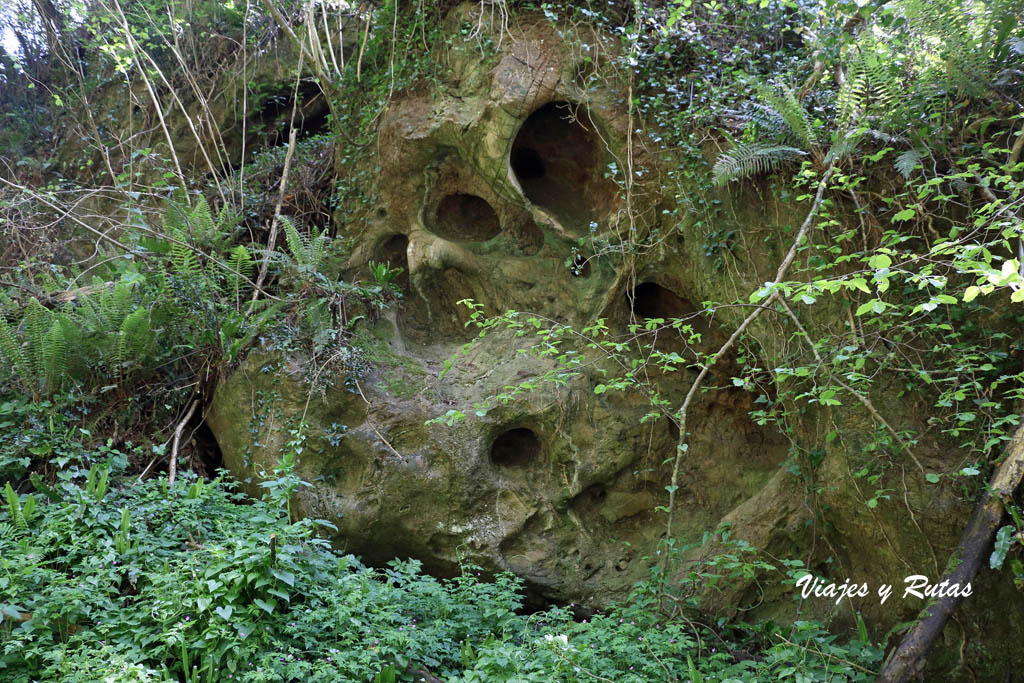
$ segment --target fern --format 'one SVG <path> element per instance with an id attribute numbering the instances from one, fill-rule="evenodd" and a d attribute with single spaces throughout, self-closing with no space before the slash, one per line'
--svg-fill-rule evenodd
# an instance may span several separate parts
<path id="1" fill-rule="evenodd" d="M 33 376 L 30 370 L 28 359 L 15 332 L 9 325 L 4 316 L 0 313 L 0 359 L 11 374 L 21 381 L 23 385 L 27 387 L 31 385 Z"/>
<path id="2" fill-rule="evenodd" d="M 127 375 L 127 369 L 133 360 L 139 365 L 146 358 L 150 341 L 150 325 L 148 312 L 144 307 L 140 307 L 124 318 L 118 333 L 116 364 L 119 376 L 123 380 Z"/>
<path id="3" fill-rule="evenodd" d="M 816 136 L 810 119 L 796 95 L 788 86 L 782 86 L 776 89 L 772 88 L 761 82 L 755 80 L 754 84 L 756 92 L 763 101 L 764 105 L 770 108 L 782 122 L 784 137 L 805 150 L 812 150 L 816 144 Z"/>
<path id="4" fill-rule="evenodd" d="M 227 275 L 228 288 L 234 298 L 237 310 L 243 293 L 249 286 L 247 279 L 251 279 L 254 269 L 254 262 L 248 249 L 243 245 L 238 245 L 231 251 L 228 263 L 230 269 Z"/>
<path id="5" fill-rule="evenodd" d="M 10 482 L 5 482 L 4 490 L 4 494 L 7 506 L 7 510 L 12 526 L 16 529 L 23 529 L 27 528 L 27 523 L 22 511 L 22 506 L 18 496 L 11 486 Z"/>
<path id="6" fill-rule="evenodd" d="M 712 170 L 714 181 L 716 185 L 723 185 L 730 180 L 749 176 L 770 171 L 782 163 L 804 156 L 807 153 L 794 147 L 756 143 L 738 143 L 737 145 L 719 157 Z"/>
<path id="7" fill-rule="evenodd" d="M 48 394 L 59 390 L 62 385 L 68 366 L 67 358 L 68 350 L 64 334 L 64 329 L 60 319 L 54 316 L 50 327 L 43 340 L 41 361 L 42 365 L 42 373 L 40 381 L 43 392 Z"/>
<path id="8" fill-rule="evenodd" d="M 907 180 L 922 158 L 922 156 L 916 149 L 909 149 L 898 155 L 894 162 L 895 169 L 902 174 Z"/>
<path id="9" fill-rule="evenodd" d="M 301 271 L 314 272 L 319 268 L 325 254 L 326 244 L 329 239 L 325 231 L 314 230 L 311 237 L 300 232 L 290 217 L 280 215 L 279 219 L 284 229 L 286 243 L 292 258 Z"/>

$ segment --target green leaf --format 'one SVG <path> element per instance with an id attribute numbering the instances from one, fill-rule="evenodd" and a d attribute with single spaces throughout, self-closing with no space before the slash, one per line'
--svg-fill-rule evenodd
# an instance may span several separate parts
<path id="1" fill-rule="evenodd" d="M 233 607 L 230 605 L 223 606 L 215 607 L 214 611 L 216 614 L 226 620 L 230 619 L 230 617 L 233 612 Z"/>
<path id="2" fill-rule="evenodd" d="M 212 599 L 208 597 L 201 597 L 197 599 L 197 607 L 198 611 L 202 612 L 208 609 L 212 601 Z"/>
<path id="3" fill-rule="evenodd" d="M 997 569 L 1001 568 L 1011 547 L 1012 540 L 1014 529 L 1013 525 L 1005 525 L 998 530 L 994 545 L 994 549 L 990 557 L 990 569 Z"/>
<path id="4" fill-rule="evenodd" d="M 978 296 L 980 292 L 980 288 L 977 286 L 969 286 L 965 291 L 963 295 L 963 302 L 969 302 L 973 300 Z"/>
<path id="5" fill-rule="evenodd" d="M 878 299 L 874 299 L 859 306 L 855 314 L 857 317 L 869 312 L 881 313 L 885 310 L 886 304 Z"/>
<path id="6" fill-rule="evenodd" d="M 869 294 L 870 290 L 867 286 L 865 278 L 855 278 L 847 284 L 851 287 Z"/>
<path id="7" fill-rule="evenodd" d="M 915 217 L 916 213 L 915 209 L 910 208 L 899 212 L 893 216 L 892 222 L 902 221 L 906 221 L 911 219 Z"/>
<path id="8" fill-rule="evenodd" d="M 265 611 L 269 614 L 272 614 L 276 606 L 275 601 L 265 601 L 256 597 L 253 601 L 256 605 Z"/>
<path id="9" fill-rule="evenodd" d="M 889 268 L 892 264 L 892 259 L 886 254 L 875 254 L 870 257 L 869 262 L 869 267 L 876 269 Z"/>
<path id="10" fill-rule="evenodd" d="M 294 587 L 295 581 L 295 576 L 293 573 L 275 568 L 271 570 L 274 576 L 285 583 L 290 587 Z"/>
<path id="11" fill-rule="evenodd" d="M 931 483 L 937 483 L 941 480 L 938 474 L 932 473 L 927 473 L 926 476 L 926 480 Z"/>

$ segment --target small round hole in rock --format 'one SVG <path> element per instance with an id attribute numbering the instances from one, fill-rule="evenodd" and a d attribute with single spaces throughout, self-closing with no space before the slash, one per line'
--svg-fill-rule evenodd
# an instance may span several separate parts
<path id="1" fill-rule="evenodd" d="M 487 241 L 498 235 L 501 231 L 500 221 L 496 212 L 488 202 L 479 196 L 469 194 L 457 193 L 446 196 L 438 203 L 432 232 L 443 238 L 454 241 Z"/>
<path id="2" fill-rule="evenodd" d="M 636 316 L 643 318 L 660 318 L 665 319 L 685 317 L 695 312 L 694 307 L 688 302 L 671 291 L 653 282 L 645 282 L 636 286 L 633 291 L 627 294 L 628 303 Z"/>
<path id="3" fill-rule="evenodd" d="M 541 441 L 532 430 L 525 428 L 513 428 L 502 433 L 494 441 L 491 448 L 491 459 L 497 466 L 524 466 L 538 458 L 542 449 Z"/>
<path id="4" fill-rule="evenodd" d="M 576 253 L 573 258 L 570 270 L 573 276 L 576 277 L 587 278 L 590 274 L 590 262 L 581 253 Z"/>

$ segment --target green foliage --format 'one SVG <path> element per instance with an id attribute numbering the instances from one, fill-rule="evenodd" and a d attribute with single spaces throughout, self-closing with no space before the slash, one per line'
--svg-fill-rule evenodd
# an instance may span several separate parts
<path id="1" fill-rule="evenodd" d="M 717 159 L 713 169 L 715 183 L 721 185 L 733 179 L 770 172 L 782 163 L 796 159 L 808 153 L 794 147 L 759 143 L 739 143 L 723 154 Z"/>
<path id="2" fill-rule="evenodd" d="M 451 681 L 584 680 L 595 674 L 623 681 L 684 680 L 695 670 L 712 679 L 762 680 L 791 672 L 838 681 L 864 680 L 881 653 L 859 642 L 841 646 L 815 623 L 801 622 L 780 641 L 777 626 L 741 627 L 717 636 L 688 620 L 667 618 L 651 607 L 649 584 L 641 583 L 625 604 L 579 622 L 565 607 L 521 616 L 521 581 L 505 573 L 485 581 L 479 568 L 466 565 L 452 581 L 423 576 L 416 561 L 395 561 L 383 570 L 368 569 L 354 557 L 338 555 L 314 533 L 321 522 L 290 523 L 264 502 L 245 501 L 220 479 L 206 484 L 186 473 L 173 489 L 163 480 L 115 483 L 104 495 L 84 489 L 75 476 L 61 475 L 56 499 L 40 501 L 33 516 L 0 511 L 0 610 L 7 619 L 0 626 L 0 662 L 5 680 L 79 680 L 123 676 L 112 680 L 368 680 L 403 680 L 419 668 Z M 747 563 L 733 559 L 718 565 L 728 571 L 746 571 Z M 739 651 L 759 653 L 756 660 L 737 655 Z"/>

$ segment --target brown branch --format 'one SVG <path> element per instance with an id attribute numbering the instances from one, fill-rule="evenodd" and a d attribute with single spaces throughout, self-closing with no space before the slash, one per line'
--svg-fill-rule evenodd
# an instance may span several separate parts
<path id="1" fill-rule="evenodd" d="M 988 489 L 981 498 L 952 555 L 950 566 L 943 578 L 943 584 L 958 584 L 963 587 L 971 583 L 991 547 L 994 535 L 1004 518 L 1005 506 L 1019 487 L 1024 476 L 1024 422 L 1018 428 L 1008 446 L 1005 458 L 994 474 Z M 924 610 L 922 620 L 915 625 L 891 653 L 876 680 L 877 683 L 902 683 L 919 677 L 935 644 L 948 620 L 964 597 L 958 594 L 945 596 L 937 599 Z"/>
<path id="2" fill-rule="evenodd" d="M 285 159 L 282 177 L 280 183 L 279 195 L 272 220 L 265 257 L 261 265 L 256 282 L 253 298 L 255 302 L 265 279 L 270 258 L 275 246 L 283 203 L 286 192 L 287 182 L 292 158 L 296 142 L 297 129 L 293 126 L 290 130 L 288 148 Z"/>
<path id="3" fill-rule="evenodd" d="M 714 362 L 729 351 L 750 324 L 779 298 L 781 289 L 776 287 L 766 300 L 746 317 L 716 353 L 711 356 L 711 361 L 703 365 L 700 372 L 689 389 L 679 410 L 679 429 L 681 442 L 686 440 L 686 425 L 689 408 Z M 819 183 L 813 203 L 790 248 L 778 269 L 773 282 L 777 284 L 781 282 L 792 263 L 801 244 L 813 225 L 813 221 L 823 201 L 824 193 L 835 167 L 831 164 L 826 170 Z M 669 491 L 668 517 L 666 527 L 666 536 L 671 538 L 674 515 L 674 504 L 684 452 L 681 447 L 677 447 Z M 664 555 L 666 562 L 668 554 Z"/>

